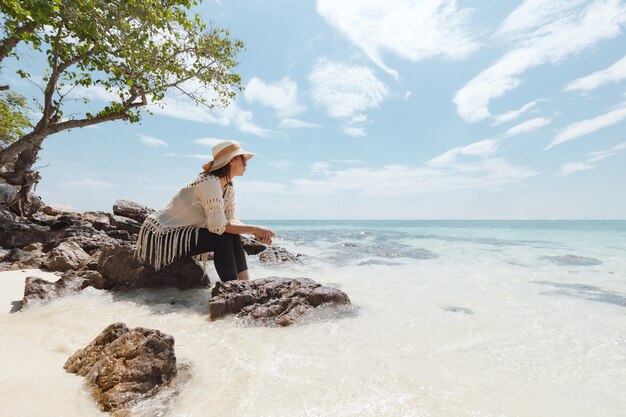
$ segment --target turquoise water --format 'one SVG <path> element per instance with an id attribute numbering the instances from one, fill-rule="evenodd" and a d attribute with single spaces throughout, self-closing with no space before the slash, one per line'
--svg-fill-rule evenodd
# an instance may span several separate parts
<path id="1" fill-rule="evenodd" d="M 247 258 L 252 279 L 269 276 L 307 277 L 346 292 L 354 305 L 349 314 L 329 312 L 289 328 L 251 328 L 229 317 L 211 322 L 206 318 L 208 291 L 142 290 L 120 296 L 93 289 L 25 312 L 0 316 L 0 333 L 6 342 L 0 362 L 10 377 L 0 378 L 0 415 L 46 416 L 51 415 L 102 416 L 76 376 L 64 374 L 61 364 L 77 349 L 85 345 L 114 320 L 160 330 L 175 337 L 177 361 L 189 368 L 192 378 L 176 393 L 144 403 L 134 416 L 276 416 L 549 417 L 623 416 L 626 402 L 626 221 L 249 221 L 273 228 L 277 233 L 275 243 L 301 255 L 301 262 L 266 266 L 253 256 Z M 22 363 L 33 363 L 30 373 L 22 373 Z M 211 268 L 208 273 L 213 281 L 217 276 Z M 33 386 L 40 395 L 32 397 Z"/>

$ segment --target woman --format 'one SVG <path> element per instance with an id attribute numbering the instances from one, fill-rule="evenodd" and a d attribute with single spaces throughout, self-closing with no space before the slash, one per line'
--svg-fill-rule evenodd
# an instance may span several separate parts
<path id="1" fill-rule="evenodd" d="M 143 224 L 139 233 L 137 251 L 139 256 L 143 261 L 151 264 L 158 270 L 182 256 L 192 256 L 214 251 L 214 264 L 221 281 L 239 280 L 248 280 L 249 276 L 240 234 L 252 234 L 262 243 L 271 244 L 274 232 L 265 227 L 243 224 L 237 219 L 235 208 L 235 193 L 231 178 L 244 175 L 247 162 L 254 154 L 244 151 L 240 144 L 234 141 L 224 141 L 212 147 L 213 161 L 203 165 L 203 170 L 195 180 L 181 189 L 165 208 L 149 216 Z"/>

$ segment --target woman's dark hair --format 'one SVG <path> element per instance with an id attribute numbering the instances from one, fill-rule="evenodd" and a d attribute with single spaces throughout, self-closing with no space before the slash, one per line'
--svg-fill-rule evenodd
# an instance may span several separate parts
<path id="1" fill-rule="evenodd" d="M 215 176 L 219 178 L 227 178 L 229 183 L 231 180 L 231 172 L 230 163 L 227 163 L 227 164 L 220 168 L 207 173 Z"/>

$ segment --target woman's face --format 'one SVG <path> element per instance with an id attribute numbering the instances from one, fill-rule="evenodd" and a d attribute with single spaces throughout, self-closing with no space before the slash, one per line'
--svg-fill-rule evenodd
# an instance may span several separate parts
<path id="1" fill-rule="evenodd" d="M 246 167 L 247 162 L 244 155 L 239 155 L 234 158 L 229 162 L 230 166 L 231 174 L 232 177 L 238 176 L 242 176 L 244 174 Z"/>

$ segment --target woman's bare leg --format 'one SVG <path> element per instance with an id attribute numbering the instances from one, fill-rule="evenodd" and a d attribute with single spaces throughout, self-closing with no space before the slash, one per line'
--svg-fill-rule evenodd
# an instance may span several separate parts
<path id="1" fill-rule="evenodd" d="M 245 270 L 238 273 L 238 280 L 249 280 L 249 275 L 248 270 Z"/>

